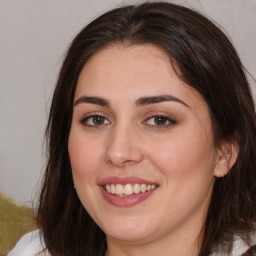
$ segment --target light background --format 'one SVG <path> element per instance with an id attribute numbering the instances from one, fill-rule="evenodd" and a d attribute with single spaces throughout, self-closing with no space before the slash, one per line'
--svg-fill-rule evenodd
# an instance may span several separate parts
<path id="1" fill-rule="evenodd" d="M 118 6 L 123 3 L 138 3 L 142 1 L 94 0 L 0 0 L 0 192 L 15 199 L 19 203 L 30 203 L 44 169 L 45 151 L 43 147 L 43 136 L 51 97 L 64 52 L 72 39 L 80 29 L 95 17 L 107 10 Z M 256 0 L 177 0 L 172 2 L 178 3 L 195 8 L 220 24 L 232 40 L 245 66 L 254 78 L 256 75 Z M 256 93 L 256 84 L 250 78 L 252 90 Z"/>

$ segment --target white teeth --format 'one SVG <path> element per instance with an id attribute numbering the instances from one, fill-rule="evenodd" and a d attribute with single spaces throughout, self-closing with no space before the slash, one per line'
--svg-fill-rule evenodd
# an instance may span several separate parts
<path id="1" fill-rule="evenodd" d="M 117 195 L 122 195 L 123 193 L 123 186 L 119 184 L 117 184 L 116 187 L 115 191 Z"/>
<path id="2" fill-rule="evenodd" d="M 137 194 L 138 193 L 140 193 L 140 185 L 139 184 L 135 184 L 133 190 L 133 192 Z"/>
<path id="3" fill-rule="evenodd" d="M 141 186 L 141 190 L 142 194 L 144 192 L 146 192 L 146 188 L 147 188 L 145 184 L 142 184 Z"/>
<path id="4" fill-rule="evenodd" d="M 106 187 L 107 192 L 110 193 L 111 192 L 111 188 L 109 184 L 107 184 Z"/>
<path id="5" fill-rule="evenodd" d="M 156 185 L 151 185 L 151 189 L 155 189 L 156 187 Z"/>
<path id="6" fill-rule="evenodd" d="M 126 184 L 125 186 L 124 193 L 125 195 L 129 195 L 133 194 L 133 188 L 131 184 Z"/>
<path id="7" fill-rule="evenodd" d="M 137 184 L 131 185 L 133 184 L 126 184 L 125 186 L 120 184 L 115 184 L 117 185 L 111 184 L 107 184 L 105 185 L 105 189 L 108 193 L 115 194 L 121 196 L 128 196 L 133 194 L 144 193 L 144 192 L 152 190 L 156 188 L 156 185 Z"/>
<path id="8" fill-rule="evenodd" d="M 115 187 L 112 183 L 111 188 L 110 194 L 111 192 L 111 194 L 115 194 Z"/>

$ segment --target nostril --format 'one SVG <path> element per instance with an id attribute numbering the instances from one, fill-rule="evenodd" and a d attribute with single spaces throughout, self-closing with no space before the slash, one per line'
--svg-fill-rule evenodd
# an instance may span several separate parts
<path id="1" fill-rule="evenodd" d="M 128 164 L 135 162 L 132 160 L 126 160 L 122 163 L 125 164 L 127 163 Z"/>
<path id="2" fill-rule="evenodd" d="M 115 140 L 111 140 L 107 146 L 105 151 L 105 155 L 104 157 L 106 162 L 115 166 L 122 167 L 128 165 L 132 165 L 136 163 L 139 163 L 143 158 L 143 156 L 140 148 L 134 141 L 130 143 L 127 142 L 127 138 L 126 141 L 119 137 L 118 139 L 116 136 Z"/>
<path id="3" fill-rule="evenodd" d="M 131 165 L 136 163 L 136 161 L 132 160 L 126 160 L 118 162 L 117 161 L 113 161 L 110 159 L 108 159 L 107 162 L 109 164 L 119 166 L 123 167 L 121 166 Z"/>

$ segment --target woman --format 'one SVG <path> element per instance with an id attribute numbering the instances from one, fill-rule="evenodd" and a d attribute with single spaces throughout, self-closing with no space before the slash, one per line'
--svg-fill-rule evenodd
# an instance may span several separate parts
<path id="1" fill-rule="evenodd" d="M 255 111 L 253 100 L 239 57 L 226 36 L 210 21 L 192 10 L 173 4 L 158 2 L 120 8 L 107 12 L 86 26 L 74 39 L 68 51 L 61 70 L 52 101 L 47 131 L 49 158 L 36 216 L 40 230 L 23 238 L 16 248 L 20 256 L 25 244 L 28 250 L 40 251 L 39 232 L 45 250 L 41 255 L 103 255 L 107 256 L 126 255 L 190 255 L 253 255 L 256 242 L 255 232 L 256 206 L 255 196 L 256 188 L 255 158 L 256 154 Z M 9 255 L 16 255 L 15 250 Z"/>

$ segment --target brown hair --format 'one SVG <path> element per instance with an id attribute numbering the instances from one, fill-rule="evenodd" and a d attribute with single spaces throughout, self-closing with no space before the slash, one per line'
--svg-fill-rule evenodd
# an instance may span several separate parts
<path id="1" fill-rule="evenodd" d="M 67 146 L 72 117 L 74 94 L 80 72 L 90 57 L 103 48 L 115 43 L 138 44 L 151 44 L 163 49 L 170 58 L 171 62 L 177 67 L 180 78 L 200 93 L 209 105 L 213 120 L 216 143 L 221 140 L 234 140 L 239 146 L 239 153 L 236 163 L 228 174 L 222 178 L 217 178 L 215 184 L 204 228 L 200 256 L 208 255 L 216 245 L 232 244 L 233 235 L 238 234 L 249 242 L 248 238 L 242 235 L 253 230 L 253 224 L 256 220 L 256 170 L 256 127 L 255 108 L 249 86 L 240 60 L 234 48 L 224 33 L 205 17 L 190 9 L 173 4 L 161 2 L 147 3 L 136 6 L 127 6 L 115 9 L 104 14 L 90 23 L 76 36 L 68 50 L 62 67 L 59 76 L 53 97 L 46 134 L 48 141 L 48 162 L 45 174 L 37 212 L 37 220 L 42 231 L 46 246 L 52 255 L 89 256 L 104 255 L 106 248 L 106 242 L 105 235 L 90 217 L 79 200 L 74 189 Z"/>

